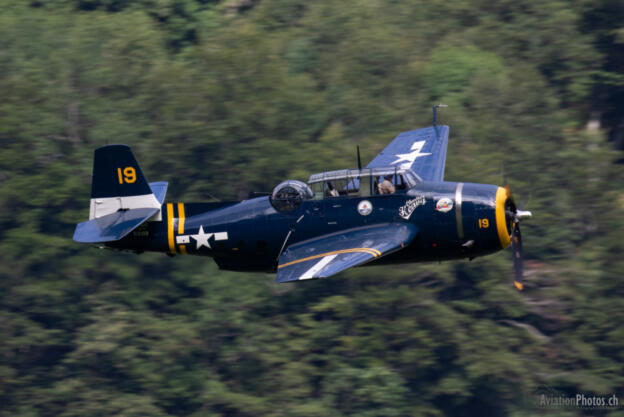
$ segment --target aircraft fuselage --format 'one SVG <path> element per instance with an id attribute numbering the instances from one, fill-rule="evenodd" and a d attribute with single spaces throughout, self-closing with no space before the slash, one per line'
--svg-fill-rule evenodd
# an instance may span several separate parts
<path id="1" fill-rule="evenodd" d="M 188 203 L 168 202 L 162 205 L 159 221 L 147 221 L 121 240 L 105 243 L 112 248 L 137 252 L 152 251 L 213 257 L 222 269 L 246 271 L 275 272 L 279 257 L 285 247 L 322 235 L 329 235 L 344 230 L 380 224 L 410 223 L 418 227 L 418 236 L 401 250 L 372 261 L 367 265 L 470 258 L 486 255 L 502 249 L 509 245 L 509 227 L 505 214 L 505 205 L 509 197 L 505 189 L 493 185 L 449 182 L 422 182 L 407 191 L 386 195 L 374 195 L 363 197 L 328 197 L 318 200 L 306 200 L 295 210 L 285 213 L 276 211 L 267 196 L 237 202 L 215 203 Z"/>

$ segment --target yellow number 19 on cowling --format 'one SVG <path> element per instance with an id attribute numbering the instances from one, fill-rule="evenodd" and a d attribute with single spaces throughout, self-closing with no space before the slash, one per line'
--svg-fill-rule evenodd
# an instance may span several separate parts
<path id="1" fill-rule="evenodd" d="M 486 218 L 482 219 L 478 219 L 479 228 L 489 228 L 489 220 Z"/>
<path id="2" fill-rule="evenodd" d="M 128 183 L 134 183 L 136 180 L 136 172 L 135 168 L 131 167 L 127 167 L 123 168 L 119 168 L 117 169 L 119 184 Z"/>

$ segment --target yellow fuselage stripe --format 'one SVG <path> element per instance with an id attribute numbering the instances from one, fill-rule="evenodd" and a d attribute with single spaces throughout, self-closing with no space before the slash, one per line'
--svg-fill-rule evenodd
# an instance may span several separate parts
<path id="1" fill-rule="evenodd" d="M 184 204 L 182 203 L 178 203 L 178 235 L 183 235 L 184 233 L 185 213 Z M 180 244 L 179 249 L 182 254 L 186 254 L 187 253 L 185 245 L 181 245 Z"/>
<path id="2" fill-rule="evenodd" d="M 497 227 L 498 234 L 501 245 L 503 249 L 509 246 L 511 242 L 510 238 L 510 234 L 508 230 L 506 222 L 505 209 L 505 202 L 509 196 L 508 191 L 504 188 L 498 187 L 496 195 L 496 207 L 495 211 Z"/>
<path id="3" fill-rule="evenodd" d="M 185 221 L 186 217 L 184 214 L 184 203 L 178 203 L 178 234 L 183 236 L 184 232 L 184 219 Z M 180 253 L 185 254 L 186 254 L 186 246 L 182 245 L 180 245 Z"/>
<path id="4" fill-rule="evenodd" d="M 167 203 L 167 217 L 168 237 L 168 241 L 170 253 L 175 254 L 176 252 L 174 240 L 174 211 L 172 203 Z"/>
<path id="5" fill-rule="evenodd" d="M 370 253 L 373 257 L 377 257 L 381 255 L 381 253 L 379 250 L 371 248 L 353 248 L 351 249 L 346 249 L 333 251 L 320 254 L 296 260 L 280 265 L 278 265 L 278 269 L 284 267 L 303 262 L 314 259 L 336 254 L 351 253 L 357 252 L 364 253 Z"/>
<path id="6" fill-rule="evenodd" d="M 185 217 L 184 204 L 182 203 L 178 203 L 178 234 L 182 235 L 183 233 L 184 235 L 184 229 Z"/>

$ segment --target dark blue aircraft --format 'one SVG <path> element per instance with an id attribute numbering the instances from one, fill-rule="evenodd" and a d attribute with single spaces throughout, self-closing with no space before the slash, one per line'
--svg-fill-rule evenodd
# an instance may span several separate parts
<path id="1" fill-rule="evenodd" d="M 519 221 L 532 213 L 517 209 L 508 189 L 492 185 L 443 181 L 449 126 L 436 126 L 434 118 L 434 126 L 401 133 L 364 168 L 331 171 L 312 175 L 307 184 L 296 180 L 286 181 L 276 186 L 272 194 L 235 202 L 195 203 L 165 202 L 167 182 L 148 183 L 129 147 L 124 145 L 106 146 L 95 150 L 89 221 L 78 224 L 73 237 L 75 241 L 139 253 L 147 251 L 211 256 L 222 270 L 276 272 L 278 282 L 330 277 L 354 266 L 472 258 L 493 253 L 512 245 L 513 249 L 515 276 L 514 285 L 522 291 L 522 248 Z"/>

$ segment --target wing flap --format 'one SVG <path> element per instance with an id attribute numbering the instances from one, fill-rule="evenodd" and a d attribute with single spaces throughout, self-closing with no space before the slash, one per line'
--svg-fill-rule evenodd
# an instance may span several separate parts
<path id="1" fill-rule="evenodd" d="M 386 223 L 345 230 L 341 232 L 323 236 L 289 246 L 279 258 L 276 282 L 284 282 L 329 277 L 352 267 L 362 265 L 383 256 L 401 249 L 412 241 L 418 232 L 418 227 L 408 223 Z"/>
<path id="2" fill-rule="evenodd" d="M 449 133 L 449 126 L 436 126 L 401 133 L 368 164 L 366 168 L 394 167 L 409 168 L 426 181 L 443 181 Z"/>

